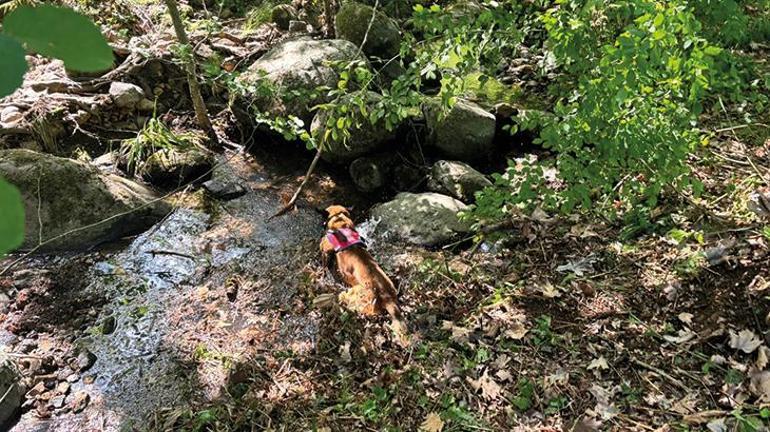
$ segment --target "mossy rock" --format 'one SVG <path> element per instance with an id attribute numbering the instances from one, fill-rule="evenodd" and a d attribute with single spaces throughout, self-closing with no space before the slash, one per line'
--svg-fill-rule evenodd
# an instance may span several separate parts
<path id="1" fill-rule="evenodd" d="M 213 156 L 197 148 L 184 149 L 186 150 L 162 149 L 152 154 L 145 162 L 142 167 L 142 177 L 149 182 L 164 186 L 178 186 L 193 181 L 204 181 L 209 177 L 207 173 L 211 170 L 214 160 Z"/>
<path id="2" fill-rule="evenodd" d="M 62 250 L 82 250 L 100 243 L 138 233 L 150 227 L 172 210 L 167 203 L 160 201 L 154 192 L 135 182 L 113 175 L 101 173 L 97 168 L 81 162 L 23 149 L 0 150 L 0 175 L 20 190 L 25 210 L 25 239 L 21 249 L 30 249 L 42 242 L 46 243 L 39 251 Z"/>
<path id="3" fill-rule="evenodd" d="M 395 21 L 379 11 L 375 12 L 371 6 L 355 2 L 348 2 L 341 6 L 335 18 L 335 31 L 338 38 L 345 39 L 360 47 L 363 42 L 363 52 L 371 57 L 388 60 L 399 54 L 402 37 L 399 28 Z M 374 21 L 371 20 L 374 13 Z M 371 21 L 371 29 L 368 28 Z M 369 32 L 367 37 L 367 28 Z"/>

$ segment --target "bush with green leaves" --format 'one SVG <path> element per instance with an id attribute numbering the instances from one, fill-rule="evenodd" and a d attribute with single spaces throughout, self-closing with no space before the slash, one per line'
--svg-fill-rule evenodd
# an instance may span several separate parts
<path id="1" fill-rule="evenodd" d="M 0 71 L 0 97 L 8 96 L 21 86 L 27 67 L 25 55 L 27 50 L 43 55 L 60 59 L 68 69 L 86 72 L 98 72 L 111 68 L 114 60 L 112 51 L 99 30 L 89 19 L 68 8 L 46 5 L 32 6 L 20 4 L 4 16 L 0 36 L 0 57 L 2 64 Z M 0 178 L 0 257 L 21 245 L 24 235 L 24 209 L 19 191 L 12 185 Z"/>
<path id="2" fill-rule="evenodd" d="M 589 209 L 598 201 L 613 204 L 602 207 L 612 216 L 632 212 L 641 203 L 654 208 L 661 193 L 667 189 L 698 195 L 703 186 L 688 175 L 687 157 L 706 141 L 698 127 L 698 119 L 713 82 L 722 81 L 721 69 L 714 67 L 724 51 L 705 37 L 701 22 L 688 2 L 681 0 L 660 1 L 646 0 L 606 1 L 565 1 L 545 12 L 542 17 L 547 33 L 547 48 L 552 52 L 572 90 L 568 95 L 560 97 L 553 108 L 554 115 L 520 119 L 520 129 L 538 125 L 542 132 L 536 142 L 555 153 L 556 157 L 548 163 L 513 163 L 504 175 L 497 176 L 496 186 L 479 195 L 475 210 L 476 219 L 495 219 L 504 217 L 513 206 L 541 204 L 548 208 L 569 211 L 578 206 Z M 561 187 L 549 187 L 543 175 L 544 168 L 554 168 Z M 740 77 L 734 75 L 734 83 L 741 82 Z"/>

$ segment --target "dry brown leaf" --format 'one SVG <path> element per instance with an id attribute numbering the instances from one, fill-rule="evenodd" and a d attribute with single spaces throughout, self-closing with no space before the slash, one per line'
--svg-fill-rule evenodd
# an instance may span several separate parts
<path id="1" fill-rule="evenodd" d="M 495 400 L 501 396 L 502 388 L 488 375 L 488 371 L 486 369 L 480 379 L 474 380 L 467 376 L 466 379 L 471 386 L 476 390 L 480 389 L 484 398 L 488 400 Z"/>
<path id="2" fill-rule="evenodd" d="M 758 370 L 764 370 L 767 366 L 770 355 L 770 349 L 762 344 L 759 348 L 755 364 Z"/>
<path id="3" fill-rule="evenodd" d="M 692 324 L 692 320 L 694 316 L 693 314 L 685 312 L 683 312 L 678 315 L 678 318 L 682 323 L 690 325 Z"/>
<path id="4" fill-rule="evenodd" d="M 420 427 L 420 430 L 427 432 L 441 432 L 444 426 L 444 422 L 438 414 L 434 412 L 429 412 Z"/>
<path id="5" fill-rule="evenodd" d="M 762 342 L 753 332 L 747 329 L 745 329 L 736 334 L 734 331 L 730 331 L 730 346 L 734 349 L 742 351 L 747 354 L 752 352 L 760 346 Z"/>
<path id="6" fill-rule="evenodd" d="M 606 359 L 602 356 L 590 362 L 587 368 L 589 370 L 598 369 L 602 370 L 606 370 L 609 369 L 609 366 Z"/>

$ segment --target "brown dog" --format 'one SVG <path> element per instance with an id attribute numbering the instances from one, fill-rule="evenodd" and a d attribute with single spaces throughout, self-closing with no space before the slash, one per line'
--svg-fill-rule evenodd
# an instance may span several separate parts
<path id="1" fill-rule="evenodd" d="M 337 269 L 343 280 L 350 288 L 339 295 L 339 300 L 350 309 L 366 316 L 375 316 L 385 313 L 389 314 L 392 320 L 392 328 L 402 345 L 408 344 L 406 327 L 403 322 L 397 302 L 397 293 L 393 283 L 376 262 L 368 251 L 355 230 L 355 225 L 350 217 L 349 209 L 338 205 L 332 205 L 325 210 L 328 216 L 327 225 L 327 233 L 320 242 L 321 253 L 324 266 L 328 265 L 332 253 L 336 258 Z"/>

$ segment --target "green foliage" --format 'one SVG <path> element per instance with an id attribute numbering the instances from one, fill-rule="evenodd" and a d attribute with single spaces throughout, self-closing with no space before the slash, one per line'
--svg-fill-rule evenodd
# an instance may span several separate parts
<path id="1" fill-rule="evenodd" d="M 135 173 L 141 170 L 145 162 L 151 155 L 160 150 L 171 150 L 182 151 L 193 147 L 199 142 L 200 136 L 193 133 L 175 133 L 159 119 L 153 116 L 138 133 L 135 138 L 127 139 L 122 142 L 119 150 L 121 157 L 125 157 L 128 172 Z"/>
<path id="2" fill-rule="evenodd" d="M 244 28 L 247 30 L 254 30 L 263 24 L 270 22 L 272 18 L 272 10 L 277 5 L 289 3 L 287 0 L 264 0 L 256 6 L 250 9 L 246 14 L 246 22 Z"/>
<path id="3" fill-rule="evenodd" d="M 68 8 L 46 5 L 36 7 L 22 6 L 7 15 L 3 22 L 3 31 L 23 43 L 30 49 L 43 55 L 61 59 L 68 68 L 79 71 L 88 72 L 99 72 L 110 68 L 113 64 L 113 57 L 111 49 L 97 27 L 86 17 Z"/>
<path id="4" fill-rule="evenodd" d="M 5 35 L 0 34 L 0 56 L 3 60 L 3 67 L 0 73 L 0 97 L 4 97 L 14 92 L 22 84 L 24 75 L 27 70 L 27 66 L 24 49 L 16 40 Z"/>
<path id="5" fill-rule="evenodd" d="M 0 257 L 21 245 L 24 235 L 24 209 L 19 191 L 13 186 L 0 178 Z"/>

